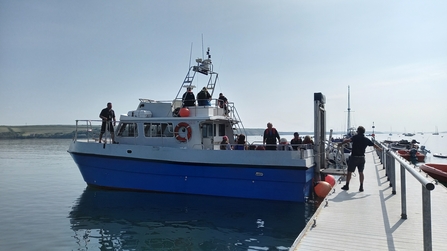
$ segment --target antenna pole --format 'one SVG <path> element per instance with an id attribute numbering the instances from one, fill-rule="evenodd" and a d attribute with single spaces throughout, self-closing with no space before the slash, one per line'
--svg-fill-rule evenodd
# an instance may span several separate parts
<path id="1" fill-rule="evenodd" d="M 350 106 L 350 86 L 348 86 L 348 113 L 347 126 L 347 130 L 348 130 L 347 132 L 348 134 L 351 127 L 350 122 L 350 109 L 351 111 Z"/>
<path id="2" fill-rule="evenodd" d="M 203 33 L 202 35 L 202 59 L 204 59 L 204 54 L 203 41 Z"/>
<path id="3" fill-rule="evenodd" d="M 189 65 L 188 70 L 191 66 L 191 61 L 192 55 L 193 43 L 191 43 L 190 54 Z"/>

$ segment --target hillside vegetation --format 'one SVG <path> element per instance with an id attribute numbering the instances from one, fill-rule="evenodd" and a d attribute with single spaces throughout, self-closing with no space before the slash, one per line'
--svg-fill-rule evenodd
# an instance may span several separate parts
<path id="1" fill-rule="evenodd" d="M 72 138 L 74 134 L 75 129 L 75 125 L 30 125 L 28 126 L 0 126 L 0 139 L 15 139 L 36 138 Z"/>

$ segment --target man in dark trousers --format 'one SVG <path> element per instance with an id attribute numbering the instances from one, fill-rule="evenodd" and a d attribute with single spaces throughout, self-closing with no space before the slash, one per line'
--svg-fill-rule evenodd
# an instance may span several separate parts
<path id="1" fill-rule="evenodd" d="M 348 165 L 348 171 L 346 180 L 346 184 L 340 189 L 349 190 L 349 184 L 351 177 L 352 172 L 355 172 L 355 169 L 358 168 L 360 184 L 359 191 L 362 192 L 364 191 L 363 186 L 364 176 L 363 172 L 365 163 L 365 150 L 367 146 L 373 146 L 376 148 L 380 148 L 375 145 L 372 141 L 364 136 L 365 129 L 362 125 L 357 128 L 357 134 L 356 134 L 350 138 L 343 141 L 343 144 L 350 142 L 352 142 L 352 150 Z"/>
<path id="2" fill-rule="evenodd" d="M 268 150 L 277 150 L 277 140 L 280 141 L 280 137 L 279 134 L 276 129 L 272 127 L 272 123 L 269 122 L 267 125 L 267 129 L 264 131 L 263 140 L 263 144 L 265 145 L 265 149 Z"/>
<path id="3" fill-rule="evenodd" d="M 102 137 L 106 130 L 107 130 L 111 133 L 112 143 L 116 143 L 114 139 L 114 127 L 116 124 L 116 120 L 114 110 L 112 110 L 112 104 L 110 101 L 108 104 L 107 102 L 107 107 L 102 110 L 99 116 L 102 120 L 102 124 L 100 133 L 99 138 L 99 143 L 101 143 Z M 113 121 L 113 126 L 112 123 L 112 119 Z"/>

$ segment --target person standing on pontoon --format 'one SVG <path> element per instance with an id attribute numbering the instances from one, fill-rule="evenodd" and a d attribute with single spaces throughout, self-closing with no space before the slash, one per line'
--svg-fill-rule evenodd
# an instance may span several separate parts
<path id="1" fill-rule="evenodd" d="M 107 102 L 107 107 L 103 109 L 102 110 L 99 116 L 102 120 L 101 130 L 100 132 L 99 139 L 99 143 L 103 142 L 102 141 L 102 137 L 106 130 L 110 132 L 112 141 L 114 143 L 116 143 L 114 139 L 114 127 L 116 124 L 116 120 L 114 111 L 112 108 L 112 104 L 110 101 L 108 104 Z M 113 123 L 112 125 L 112 121 L 113 119 Z"/>
<path id="2" fill-rule="evenodd" d="M 280 137 L 279 134 L 275 128 L 274 129 L 271 122 L 267 123 L 267 129 L 265 129 L 263 137 L 263 145 L 265 145 L 265 149 L 268 150 L 277 150 L 277 140 L 280 141 Z"/>
<path id="3" fill-rule="evenodd" d="M 345 190 L 349 190 L 349 184 L 352 174 L 357 167 L 359 174 L 359 179 L 360 183 L 359 192 L 364 192 L 363 184 L 364 180 L 364 176 L 363 172 L 365 164 L 365 150 L 367 146 L 373 146 L 376 148 L 380 148 L 374 144 L 371 140 L 365 137 L 364 132 L 365 134 L 365 129 L 362 125 L 357 128 L 357 134 L 356 134 L 350 138 L 343 141 L 343 144 L 350 142 L 352 142 L 352 151 L 350 159 L 348 165 L 348 171 L 346 179 L 346 183 L 341 189 Z"/>

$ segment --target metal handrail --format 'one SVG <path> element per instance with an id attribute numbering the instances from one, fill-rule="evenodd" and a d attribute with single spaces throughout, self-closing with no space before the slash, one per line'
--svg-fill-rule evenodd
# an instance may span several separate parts
<path id="1" fill-rule="evenodd" d="M 393 188 L 391 193 L 396 194 L 396 190 L 395 169 L 394 165 L 396 160 L 400 163 L 401 187 L 401 219 L 407 219 L 406 186 L 406 170 L 408 172 L 421 183 L 422 191 L 423 231 L 423 235 L 424 251 L 431 251 L 432 249 L 431 206 L 431 196 L 430 192 L 435 189 L 435 185 L 414 169 L 414 166 L 380 142 L 375 141 L 375 144 L 379 145 L 382 149 L 379 153 L 380 158 L 390 180 L 390 184 Z"/>

